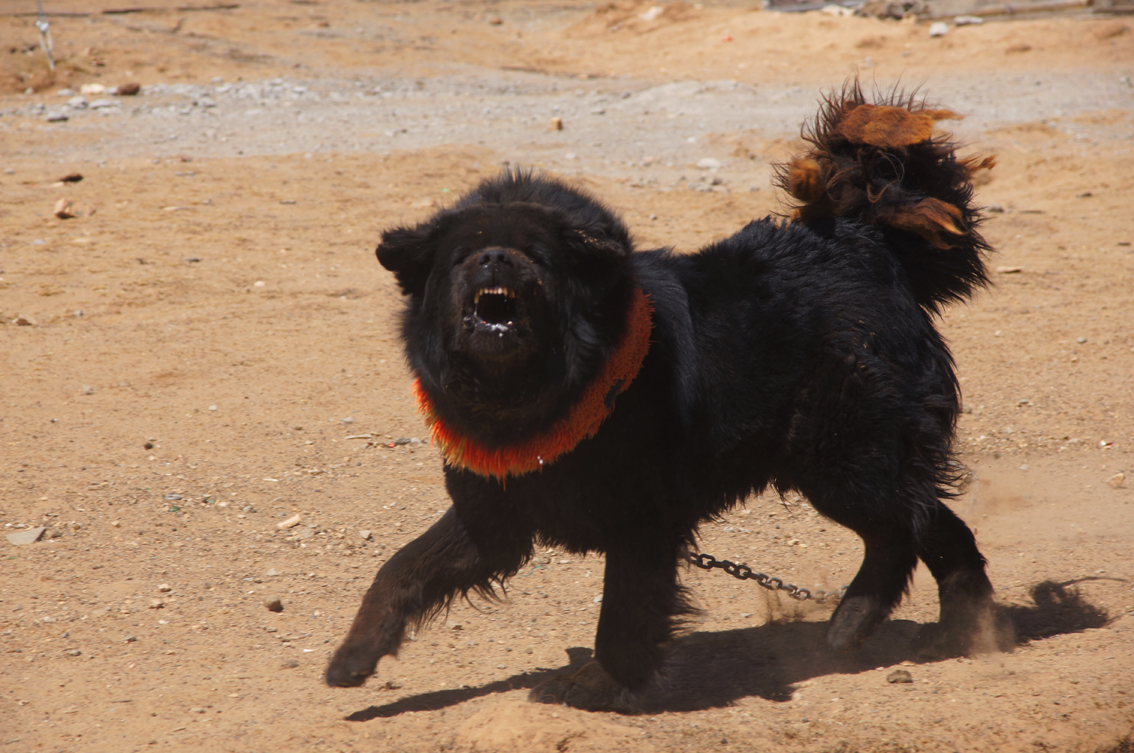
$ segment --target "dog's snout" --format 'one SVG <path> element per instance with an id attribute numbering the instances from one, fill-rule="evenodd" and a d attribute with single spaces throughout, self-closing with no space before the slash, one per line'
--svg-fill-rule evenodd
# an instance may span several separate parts
<path id="1" fill-rule="evenodd" d="M 488 266 L 495 264 L 502 266 L 512 266 L 512 261 L 506 250 L 502 248 L 491 248 L 483 250 L 478 261 L 481 266 Z"/>

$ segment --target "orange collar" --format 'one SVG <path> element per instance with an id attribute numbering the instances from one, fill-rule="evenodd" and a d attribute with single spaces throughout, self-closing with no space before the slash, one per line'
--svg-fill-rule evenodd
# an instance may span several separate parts
<path id="1" fill-rule="evenodd" d="M 440 417 L 422 387 L 420 378 L 416 379 L 413 387 L 418 407 L 431 431 L 432 441 L 438 445 L 446 462 L 455 467 L 469 470 L 484 477 L 495 477 L 503 481 L 507 475 L 519 476 L 540 469 L 576 447 L 583 440 L 594 436 L 614 408 L 614 398 L 628 388 L 639 372 L 649 349 L 653 308 L 643 291 L 635 287 L 627 317 L 627 326 L 615 350 L 577 402 L 570 406 L 566 414 L 545 431 L 527 440 L 498 447 L 491 447 L 461 434 Z"/>

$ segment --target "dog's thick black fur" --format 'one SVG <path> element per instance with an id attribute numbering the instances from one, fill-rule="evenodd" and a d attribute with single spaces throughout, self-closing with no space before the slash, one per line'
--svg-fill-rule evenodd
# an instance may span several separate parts
<path id="1" fill-rule="evenodd" d="M 871 103 L 852 85 L 828 98 L 807 136 L 814 148 L 781 170 L 781 184 L 799 201 L 792 219 L 755 221 L 733 236 L 685 256 L 665 249 L 635 252 L 628 231 L 614 214 L 589 195 L 549 178 L 507 171 L 420 225 L 387 230 L 376 253 L 409 298 L 402 329 L 410 365 L 435 418 L 460 436 L 490 449 L 522 443 L 567 415 L 623 341 L 627 312 L 639 288 L 653 307 L 649 350 L 634 380 L 605 396 L 610 413 L 596 433 L 536 470 L 492 475 L 447 463 L 444 477 L 454 505 L 439 521 L 382 566 L 325 677 L 330 685 L 359 686 L 374 672 L 380 657 L 396 653 L 408 624 L 422 624 L 460 594 L 492 592 L 531 558 L 536 541 L 577 553 L 602 552 L 607 560 L 593 665 L 550 697 L 585 707 L 629 710 L 663 665 L 664 648 L 690 611 L 676 573 L 701 524 L 767 487 L 801 492 L 820 513 L 855 531 L 865 542 L 865 560 L 829 623 L 828 641 L 835 649 L 848 649 L 869 635 L 898 603 L 920 558 L 940 584 L 940 622 L 923 630 L 924 649 L 942 654 L 967 652 L 992 611 L 992 589 L 972 532 L 946 505 L 955 479 L 951 445 L 960 397 L 950 352 L 933 325 L 936 309 L 986 283 L 978 215 L 972 204 L 971 171 L 991 164 L 958 160 L 951 143 L 932 134 L 934 120 L 953 115 L 895 96 Z"/>

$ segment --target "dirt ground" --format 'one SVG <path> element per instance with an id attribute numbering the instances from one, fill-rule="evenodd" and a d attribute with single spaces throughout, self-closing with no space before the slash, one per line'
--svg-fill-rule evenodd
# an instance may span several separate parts
<path id="1" fill-rule="evenodd" d="M 47 71 L 30 0 L 7 0 L 0 20 L 0 534 L 47 527 L 38 543 L 0 542 L 0 751 L 759 751 L 1128 751 L 1134 746 L 1134 95 L 1134 20 L 1087 14 L 989 21 L 930 38 L 927 23 L 757 11 L 736 4 L 408 3 L 252 0 L 234 8 L 184 9 L 180 0 L 147 0 L 148 11 L 107 13 L 125 4 L 47 0 L 58 69 Z M 381 228 L 419 218 L 505 164 L 542 167 L 596 191 L 623 214 L 641 242 L 691 249 L 783 206 L 770 184 L 770 163 L 798 145 L 798 126 L 820 95 L 856 72 L 871 86 L 905 82 L 969 117 L 954 124 L 968 151 L 995 153 L 999 163 L 977 197 L 990 208 L 985 233 L 998 249 L 994 287 L 942 317 L 966 391 L 959 441 L 973 481 L 955 508 L 974 527 L 1019 642 L 1014 651 L 943 662 L 911 662 L 909 636 L 937 613 L 932 579 L 920 570 L 905 605 L 858 653 L 833 656 L 822 647 L 828 606 L 795 602 L 716 572 L 685 573 L 704 613 L 674 651 L 670 694 L 646 714 L 630 717 L 528 703 L 528 689 L 589 656 L 601 587 L 602 561 L 546 550 L 513 581 L 507 603 L 458 605 L 358 690 L 324 688 L 320 676 L 377 567 L 447 507 L 437 452 L 425 444 L 395 332 L 399 293 L 372 256 Z M 703 549 L 812 588 L 848 583 L 860 560 L 859 542 L 796 499 L 759 498 L 703 531 Z M 134 97 L 89 89 L 141 83 Z M 60 200 L 75 217 L 55 217 Z"/>

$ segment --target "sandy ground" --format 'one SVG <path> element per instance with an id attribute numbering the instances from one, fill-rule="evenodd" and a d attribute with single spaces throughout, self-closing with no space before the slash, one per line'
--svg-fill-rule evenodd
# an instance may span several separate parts
<path id="1" fill-rule="evenodd" d="M 45 1 L 52 18 L 58 71 L 48 73 L 27 2 L 5 2 L 0 24 L 0 534 L 47 527 L 39 543 L 0 545 L 0 751 L 843 751 L 1130 751 L 1134 741 L 1134 266 L 1134 21 L 1083 14 L 962 26 L 930 39 L 927 24 L 759 11 L 733 6 L 540 3 L 390 3 L 253 0 L 230 10 L 175 10 L 182 2 L 150 0 L 147 12 L 102 14 L 117 4 Z M 326 689 L 320 675 L 377 567 L 447 507 L 437 452 L 412 440 L 424 437 L 394 330 L 399 294 L 371 255 L 382 227 L 419 218 L 505 164 L 542 167 L 597 191 L 624 215 L 641 243 L 691 249 L 783 206 L 770 184 L 770 163 L 798 145 L 798 127 L 820 94 L 855 72 L 884 88 L 899 79 L 969 117 L 954 125 L 970 151 L 996 153 L 1000 162 L 978 194 L 991 209 L 985 234 L 997 246 L 995 286 L 941 320 L 957 356 L 966 400 L 959 441 L 974 481 L 955 507 L 975 529 L 1019 642 L 1013 652 L 944 662 L 911 663 L 908 637 L 937 614 L 933 582 L 920 570 L 906 604 L 859 653 L 833 656 L 821 647 L 828 607 L 794 602 L 717 573 L 685 573 L 705 613 L 675 650 L 672 694 L 648 714 L 626 717 L 527 703 L 527 689 L 589 656 L 603 563 L 547 550 L 513 581 L 507 603 L 461 605 L 411 642 L 363 689 Z M 763 497 L 704 529 L 704 549 L 812 588 L 845 584 L 859 565 L 859 542 L 797 500 Z M 141 83 L 140 95 L 81 94 L 81 85 Z M 72 202 L 72 219 L 53 216 L 58 201 Z"/>

